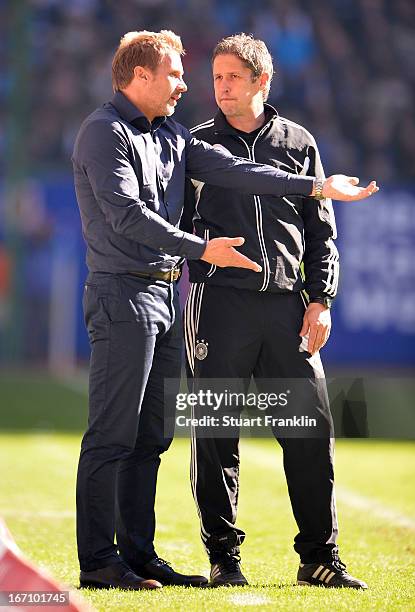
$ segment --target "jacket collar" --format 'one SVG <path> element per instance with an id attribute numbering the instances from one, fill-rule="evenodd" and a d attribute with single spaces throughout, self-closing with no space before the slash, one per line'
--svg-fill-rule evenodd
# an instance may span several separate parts
<path id="1" fill-rule="evenodd" d="M 239 135 L 237 130 L 229 124 L 223 112 L 219 109 L 214 118 L 215 133 Z M 262 127 L 268 126 L 279 116 L 277 111 L 274 107 L 266 103 L 264 104 L 265 122 Z"/>
<path id="2" fill-rule="evenodd" d="M 166 117 L 156 117 L 151 124 L 146 116 L 141 112 L 139 108 L 134 105 L 121 91 L 116 91 L 109 104 L 115 107 L 122 118 L 144 132 L 154 132 L 166 119 Z"/>

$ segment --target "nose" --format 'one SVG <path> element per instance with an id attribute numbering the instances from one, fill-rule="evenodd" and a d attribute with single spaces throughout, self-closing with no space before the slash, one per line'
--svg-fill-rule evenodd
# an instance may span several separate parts
<path id="1" fill-rule="evenodd" d="M 221 86 L 220 90 L 222 94 L 228 94 L 230 91 L 230 86 L 228 81 L 223 80 L 222 84 L 221 82 Z"/>
<path id="2" fill-rule="evenodd" d="M 183 79 L 182 78 L 178 86 L 179 90 L 183 93 L 185 93 L 186 92 L 188 88 L 187 89 L 187 84 L 185 83 Z"/>

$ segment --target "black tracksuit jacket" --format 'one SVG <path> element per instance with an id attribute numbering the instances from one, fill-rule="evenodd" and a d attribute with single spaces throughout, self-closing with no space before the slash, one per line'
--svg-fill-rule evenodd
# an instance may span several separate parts
<path id="1" fill-rule="evenodd" d="M 269 291 L 277 293 L 297 292 L 305 289 L 311 299 L 315 297 L 335 297 L 337 290 L 339 272 L 338 251 L 333 241 L 336 237 L 336 228 L 331 199 L 318 201 L 313 198 L 292 196 L 283 197 L 246 195 L 233 188 L 228 189 L 205 184 L 195 180 L 187 182 L 184 211 L 181 222 L 181 228 L 207 240 L 222 236 L 234 237 L 239 236 L 245 237 L 245 244 L 237 250 L 262 265 L 263 271 L 259 273 L 240 268 L 218 268 L 200 260 L 189 261 L 190 281 L 262 291 Z M 301 175 L 325 177 L 315 140 L 309 132 L 301 126 L 280 116 L 274 108 L 265 104 L 265 122 L 250 147 L 238 131 L 231 126 L 220 109 L 214 118 L 190 130 L 196 137 L 218 147 L 224 147 L 234 155 L 262 163 L 267 163 L 283 170 Z"/>

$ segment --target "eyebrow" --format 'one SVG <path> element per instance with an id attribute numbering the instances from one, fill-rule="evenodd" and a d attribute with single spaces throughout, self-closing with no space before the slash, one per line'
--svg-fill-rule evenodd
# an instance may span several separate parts
<path id="1" fill-rule="evenodd" d="M 236 74 L 241 75 L 242 73 L 238 70 L 232 70 L 230 71 L 223 72 L 217 71 L 219 72 L 213 72 L 213 76 L 215 76 L 223 74 L 227 75 Z"/>

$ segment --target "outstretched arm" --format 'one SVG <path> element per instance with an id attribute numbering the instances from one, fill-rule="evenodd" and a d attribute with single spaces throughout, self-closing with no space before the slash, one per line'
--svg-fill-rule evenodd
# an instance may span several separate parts
<path id="1" fill-rule="evenodd" d="M 257 164 L 246 159 L 232 156 L 224 147 L 218 148 L 190 136 L 186 143 L 186 176 L 209 184 L 232 189 L 245 193 L 261 195 L 274 195 L 279 197 L 289 195 L 294 195 L 306 197 L 316 195 L 316 178 L 312 176 L 303 176 L 288 173 L 274 167 L 264 164 Z M 339 174 L 330 177 L 323 182 L 322 196 L 343 201 L 355 201 L 363 199 L 378 191 L 375 180 L 366 187 L 357 187 L 358 179 Z"/>

